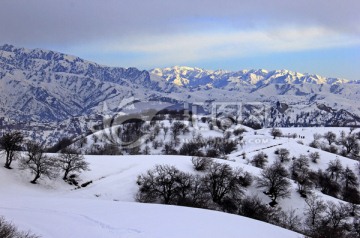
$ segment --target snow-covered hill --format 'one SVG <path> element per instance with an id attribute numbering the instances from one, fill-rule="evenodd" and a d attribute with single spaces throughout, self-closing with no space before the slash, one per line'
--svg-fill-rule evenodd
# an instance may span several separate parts
<path id="1" fill-rule="evenodd" d="M 206 210 L 180 207 L 134 203 L 134 197 L 136 190 L 136 177 L 156 164 L 165 163 L 171 163 L 190 171 L 190 157 L 144 157 L 138 156 L 122 157 L 108 156 L 98 157 L 87 156 L 86 158 L 91 164 L 92 171 L 85 173 L 83 178 L 94 180 L 93 184 L 89 187 L 77 190 L 61 181 L 52 182 L 44 180 L 38 185 L 33 185 L 28 182 L 29 175 L 16 169 L 10 171 L 0 167 L 0 194 L 0 215 L 5 217 L 24 230 L 32 229 L 31 231 L 43 237 L 60 238 L 67 237 L 110 238 L 114 237 L 153 238 L 165 238 L 172 237 L 176 238 L 191 237 L 195 238 L 222 237 L 233 238 L 241 236 L 259 238 L 273 237 L 296 238 L 300 236 L 299 234 L 265 223 L 244 217 Z"/>
<path id="2" fill-rule="evenodd" d="M 11 220 L 23 230 L 31 229 L 35 233 L 47 237 L 137 237 L 142 238 L 179 237 L 210 237 L 217 236 L 230 237 L 301 237 L 301 235 L 269 224 L 236 215 L 194 208 L 175 207 L 167 205 L 135 203 L 135 196 L 139 188 L 137 181 L 138 176 L 157 165 L 169 165 L 187 173 L 202 176 L 204 172 L 194 170 L 191 156 L 167 155 L 159 155 L 162 150 L 151 148 L 151 155 L 117 156 L 86 155 L 85 159 L 90 165 L 90 171 L 85 171 L 80 175 L 81 183 L 92 181 L 88 186 L 76 189 L 63 181 L 60 176 L 55 180 L 42 179 L 37 185 L 29 183 L 33 176 L 26 170 L 19 170 L 16 160 L 11 171 L 0 166 L 0 214 Z M 342 130 L 346 135 L 359 133 L 359 129 L 339 128 L 281 128 L 283 135 L 290 137 L 273 138 L 270 133 L 271 129 L 252 130 L 248 127 L 242 134 L 242 143 L 237 144 L 236 149 L 228 155 L 228 160 L 213 158 L 218 163 L 227 164 L 233 168 L 239 168 L 255 177 L 261 177 L 262 168 L 256 167 L 252 164 L 253 157 L 260 152 L 267 153 L 267 166 L 279 160 L 275 150 L 283 148 L 289 149 L 289 160 L 282 163 L 286 170 L 291 171 L 293 162 L 302 156 L 309 157 L 310 153 L 318 152 L 319 156 L 318 162 L 308 161 L 309 169 L 315 173 L 319 170 L 326 171 L 330 163 L 338 159 L 344 168 L 348 167 L 358 175 L 358 161 L 308 146 L 316 137 L 320 144 L 329 142 L 320 136 L 331 130 L 339 138 Z M 289 196 L 278 200 L 278 207 L 285 212 L 291 211 L 304 223 L 307 206 L 304 198 L 299 195 L 297 182 L 289 177 Z M 256 196 L 266 205 L 272 199 L 263 193 L 265 189 L 257 187 L 256 178 L 253 183 L 244 190 L 244 196 Z M 225 135 L 218 128 L 210 129 L 207 124 L 198 122 L 196 131 L 206 138 Z M 324 202 L 344 203 L 340 195 L 336 198 L 323 194 L 320 188 L 313 186 L 311 192 Z M 197 135 L 193 135 L 194 127 L 190 131 L 180 135 L 180 145 Z M 169 134 L 164 135 L 163 127 L 153 141 L 163 139 L 166 144 L 171 140 Z M 238 137 L 233 132 L 243 126 L 239 125 L 230 128 L 230 140 Z M 86 144 L 87 148 L 95 147 L 93 136 L 88 136 Z M 94 134 L 109 134 L 109 128 Z M 162 123 L 164 127 L 170 126 L 170 122 L 165 119 Z M 351 225 L 353 217 L 349 217 L 345 220 Z M 4 164 L 4 157 L 0 157 L 0 164 Z M 342 147 L 334 142 L 334 146 Z M 149 147 L 154 142 L 148 142 Z M 344 182 L 339 178 L 339 184 Z M 54 157 L 59 155 L 49 154 Z"/>

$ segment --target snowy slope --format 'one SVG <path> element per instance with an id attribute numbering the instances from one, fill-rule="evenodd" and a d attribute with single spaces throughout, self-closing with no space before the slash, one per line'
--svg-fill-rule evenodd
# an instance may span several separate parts
<path id="1" fill-rule="evenodd" d="M 294 237 L 299 237 L 299 234 L 261 222 L 238 216 L 204 210 L 167 206 L 131 203 L 119 202 L 99 201 L 92 199 L 68 199 L 54 198 L 36 199 L 25 197 L 26 201 L 26 205 L 17 199 L 2 200 L 2 205 L 0 211 L 7 218 L 12 220 L 23 229 L 30 229 L 35 233 L 40 234 L 44 237 L 59 238 L 67 237 L 110 238 L 166 238 L 170 237 L 179 238 L 187 237 L 191 238 L 212 237 L 221 237 L 234 238 L 239 236 L 264 238 L 267 237 L 282 237 L 287 238 Z"/>
<path id="2" fill-rule="evenodd" d="M 290 153 L 290 161 L 283 164 L 288 170 L 292 164 L 291 159 L 294 157 L 299 158 L 300 155 L 310 156 L 309 153 L 318 152 L 320 157 L 317 163 L 310 161 L 310 169 L 315 172 L 320 169 L 325 171 L 331 161 L 338 159 L 341 161 L 343 168 L 348 167 L 358 174 L 358 161 L 308 146 L 313 140 L 315 134 L 322 135 L 329 131 L 334 132 L 339 138 L 341 131 L 349 132 L 349 128 L 280 128 L 284 135 L 291 135 L 296 134 L 296 138 L 278 138 L 274 139 L 270 134 L 270 129 L 253 130 L 246 127 L 247 132 L 244 132 L 242 142 L 235 151 L 228 155 L 228 161 L 218 160 L 218 162 L 227 163 L 235 168 L 239 167 L 255 176 L 260 175 L 261 169 L 254 167 L 250 162 L 256 154 L 260 152 L 265 152 L 268 156 L 267 166 L 278 160 L 275 150 L 282 148 L 288 149 Z M 140 146 L 142 151 L 147 144 L 150 148 L 150 154 L 155 156 L 121 156 L 122 160 L 122 165 L 121 169 L 110 166 L 105 170 L 103 174 L 97 174 L 93 172 L 88 172 L 83 175 L 85 181 L 95 178 L 97 182 L 86 190 L 80 190 L 76 191 L 82 197 L 89 197 L 88 191 L 91 191 L 90 196 L 98 196 L 98 199 L 128 201 L 132 201 L 137 188 L 134 184 L 137 175 L 146 170 L 158 164 L 166 164 L 173 165 L 185 172 L 194 172 L 192 164 L 189 157 L 183 156 L 177 156 L 161 155 L 163 146 L 161 146 L 157 149 L 153 149 L 151 142 Z M 303 212 L 306 205 L 304 200 L 297 191 L 298 188 L 295 182 L 292 182 L 291 195 L 289 199 L 284 199 L 279 201 L 280 206 L 287 210 L 296 208 L 298 216 L 303 216 Z M 203 138 L 216 137 L 221 137 L 224 135 L 215 128 L 214 130 L 209 130 L 206 124 L 200 124 L 197 132 L 201 133 Z M 104 168 L 105 164 L 110 164 L 113 157 L 102 157 L 102 160 L 96 160 L 97 156 L 86 156 L 92 163 L 95 172 L 97 167 Z M 254 184 L 246 191 L 250 195 L 256 195 L 260 197 L 267 203 L 271 201 L 269 197 L 265 196 Z M 174 148 L 179 150 L 184 142 L 189 141 L 193 138 L 192 132 L 194 129 L 190 127 L 190 132 L 180 137 L 180 145 Z M 95 143 L 89 135 L 87 145 L 83 147 L 83 152 L 90 148 L 105 142 L 99 142 Z M 172 140 L 168 134 L 165 138 L 161 130 L 158 136 L 153 140 L 164 140 L 164 144 Z M 323 194 L 319 191 L 315 190 L 313 191 L 327 201 L 341 201 Z M 109 133 L 109 129 L 96 133 L 97 136 Z M 236 128 L 243 127 L 238 125 L 231 128 L 230 131 Z M 113 189 L 109 189 L 109 184 L 113 184 Z M 129 193 L 123 193 L 121 189 L 125 189 Z M 357 133 L 360 129 L 357 129 L 351 133 Z M 236 138 L 233 134 L 230 139 Z"/>
<path id="3" fill-rule="evenodd" d="M 133 203 L 133 197 L 137 186 L 135 182 L 137 175 L 149 169 L 155 164 L 168 162 L 176 164 L 179 168 L 190 170 L 190 160 L 186 157 L 158 157 L 132 156 L 127 157 L 117 156 L 106 156 L 102 157 L 88 156 L 87 160 L 91 163 L 91 171 L 84 174 L 84 179 L 93 179 L 93 184 L 88 187 L 73 191 L 70 186 L 60 181 L 53 182 L 42 180 L 38 186 L 27 183 L 29 176 L 16 170 L 10 171 L 0 167 L 1 180 L 0 185 L 0 214 L 11 220 L 23 230 L 30 229 L 34 232 L 45 237 L 57 238 L 68 237 L 125 237 L 153 238 L 172 237 L 210 237 L 219 236 L 228 238 L 241 236 L 248 237 L 299 237 L 300 235 L 290 231 L 268 224 L 239 216 L 206 210 L 169 206 Z"/>
<path id="4" fill-rule="evenodd" d="M 41 180 L 38 185 L 29 184 L 32 176 L 27 172 L 18 170 L 15 162 L 13 171 L 0 167 L 0 214 L 11 220 L 22 229 L 29 229 L 45 237 L 141 237 L 147 238 L 174 237 L 212 237 L 216 236 L 229 237 L 301 237 L 301 235 L 261 222 L 239 216 L 206 210 L 160 205 L 143 204 L 135 203 L 135 195 L 138 190 L 136 182 L 138 176 L 158 164 L 173 165 L 181 171 L 197 174 L 203 173 L 195 171 L 191 162 L 191 157 L 183 156 L 156 155 L 118 156 L 94 156 L 86 155 L 86 159 L 90 164 L 90 171 L 83 172 L 80 177 L 82 182 L 93 181 L 85 188 L 77 189 L 65 183 L 59 178 L 55 181 Z M 330 161 L 340 159 L 343 166 L 347 166 L 356 172 L 358 162 L 347 158 L 307 146 L 313 139 L 314 133 L 323 134 L 330 130 L 339 135 L 343 129 L 348 134 L 349 128 L 280 128 L 285 135 L 295 133 L 302 138 L 279 138 L 273 139 L 270 135 L 270 129 L 254 130 L 247 128 L 248 131 L 243 134 L 245 143 L 230 155 L 228 160 L 215 160 L 221 163 L 226 163 L 235 168 L 240 168 L 256 176 L 260 175 L 261 169 L 251 165 L 250 161 L 255 154 L 261 151 L 268 154 L 268 165 L 277 160 L 275 153 L 276 148 L 287 148 L 290 152 L 290 157 L 297 157 L 301 154 L 307 155 L 311 152 L 319 152 L 320 156 L 318 163 L 309 162 L 311 170 L 326 169 Z M 297 191 L 297 185 L 291 180 L 290 197 L 279 200 L 279 206 L 285 211 L 294 210 L 299 217 L 304 218 L 305 202 Z M 257 195 L 265 204 L 271 201 L 254 183 L 245 190 L 246 195 Z M 341 200 L 325 195 L 314 188 L 313 192 L 325 201 L 342 202 Z M 220 135 L 218 131 L 206 131 L 204 127 L 201 131 L 204 137 Z M 285 162 L 284 166 L 288 169 L 292 162 Z M 4 158 L 0 158 L 0 163 L 4 163 Z M 358 129 L 352 133 L 358 133 Z M 242 157 L 245 152 L 246 158 Z"/>

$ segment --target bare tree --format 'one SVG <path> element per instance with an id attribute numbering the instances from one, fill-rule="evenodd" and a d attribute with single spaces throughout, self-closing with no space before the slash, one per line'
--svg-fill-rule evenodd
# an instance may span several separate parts
<path id="1" fill-rule="evenodd" d="M 289 189 L 290 185 L 290 183 L 287 178 L 288 174 L 288 173 L 284 167 L 278 162 L 276 162 L 270 166 L 262 171 L 261 173 L 261 177 L 257 179 L 257 183 L 258 187 L 267 189 L 267 193 L 271 196 L 272 200 L 272 204 L 276 204 L 276 200 L 277 198 L 281 198 L 288 197 L 290 193 Z"/>
<path id="2" fill-rule="evenodd" d="M 325 170 L 330 173 L 330 178 L 333 179 L 334 179 L 334 177 L 336 182 L 340 176 L 341 172 L 342 174 L 343 169 L 342 165 L 339 159 L 338 158 L 334 160 L 329 162 L 328 168 Z"/>
<path id="3" fill-rule="evenodd" d="M 33 142 L 29 142 L 27 143 L 26 144 L 26 148 L 27 152 L 28 162 L 35 159 L 37 155 L 38 157 L 40 153 L 41 154 L 44 153 L 44 149 L 40 144 Z"/>
<path id="4" fill-rule="evenodd" d="M 324 138 L 328 141 L 329 145 L 329 147 L 332 143 L 336 142 L 336 134 L 330 131 L 329 131 L 324 134 Z"/>
<path id="5" fill-rule="evenodd" d="M 251 197 L 246 197 L 241 201 L 241 205 L 239 210 L 239 214 L 243 216 L 249 217 L 254 219 L 263 221 L 268 222 L 269 222 L 269 215 L 271 212 L 269 207 L 264 203 L 262 201 L 259 197 L 253 196 Z"/>
<path id="6" fill-rule="evenodd" d="M 291 175 L 293 179 L 297 182 L 298 186 L 298 192 L 302 195 L 300 196 L 306 197 L 308 192 L 312 187 L 312 182 L 309 177 L 309 161 L 307 157 L 303 155 L 300 155 L 299 158 L 294 160 L 291 167 Z"/>
<path id="7" fill-rule="evenodd" d="M 344 224 L 346 217 L 347 219 L 348 214 L 346 205 L 342 203 L 335 204 L 334 202 L 330 201 L 328 201 L 327 204 L 327 209 L 326 213 L 328 215 L 326 216 L 329 222 L 331 229 L 332 227 L 333 232 L 336 232 L 337 229 Z"/>
<path id="8" fill-rule="evenodd" d="M 309 156 L 312 162 L 317 163 L 320 158 L 320 156 L 319 152 L 312 152 L 314 153 L 310 153 Z"/>
<path id="9" fill-rule="evenodd" d="M 224 198 L 229 196 L 235 200 L 241 198 L 239 197 L 243 194 L 243 190 L 238 178 L 233 171 L 231 167 L 227 164 L 218 163 L 214 162 L 210 166 L 207 173 L 203 179 L 204 187 L 210 194 L 214 203 L 221 204 Z"/>
<path id="10" fill-rule="evenodd" d="M 276 153 L 279 159 L 282 163 L 286 161 L 289 161 L 289 157 L 290 153 L 288 149 L 284 148 L 280 148 L 276 150 L 275 153 L 275 155 Z"/>
<path id="11" fill-rule="evenodd" d="M 203 182 L 203 177 L 199 175 L 196 175 L 191 177 L 191 187 L 188 192 L 188 200 L 191 204 L 190 205 L 194 207 L 204 208 L 208 208 L 208 203 L 210 199 L 210 197 L 208 193 L 206 193 Z"/>
<path id="12" fill-rule="evenodd" d="M 253 159 L 251 160 L 251 164 L 256 167 L 260 168 L 264 168 L 265 164 L 268 162 L 267 157 L 268 159 L 268 155 L 263 152 L 259 152 L 258 154 L 254 155 Z"/>
<path id="13" fill-rule="evenodd" d="M 315 238 L 321 237 L 336 238 L 349 237 L 346 234 L 349 227 L 346 221 L 348 214 L 347 210 L 346 205 L 340 203 L 336 204 L 333 202 L 329 201 L 326 205 L 327 208 L 325 212 L 324 216 L 320 217 L 320 220 L 312 227 L 311 236 Z"/>
<path id="14" fill-rule="evenodd" d="M 358 151 L 360 146 L 355 134 L 351 134 L 349 135 L 344 137 L 343 135 L 340 141 L 340 142 L 345 148 L 346 155 L 356 151 L 357 153 Z"/>
<path id="15" fill-rule="evenodd" d="M 338 195 L 341 189 L 340 185 L 332 178 L 330 173 L 325 173 L 320 170 L 319 170 L 317 174 L 318 180 L 317 184 L 320 188 L 322 193 L 335 197 L 338 197 Z"/>
<path id="16" fill-rule="evenodd" d="M 294 159 L 291 166 L 290 165 L 291 175 L 292 179 L 296 180 L 298 175 L 301 173 L 305 173 L 308 172 L 309 168 L 309 162 L 308 158 L 304 155 L 301 154 L 298 158 Z"/>
<path id="17" fill-rule="evenodd" d="M 201 149 L 202 144 L 195 141 L 191 141 L 187 143 L 183 143 L 182 147 L 180 148 L 179 153 L 181 155 L 198 156 L 203 156 Z"/>
<path id="18" fill-rule="evenodd" d="M 345 189 L 349 188 L 350 187 L 355 187 L 355 189 L 358 185 L 357 177 L 353 171 L 347 166 L 342 172 L 341 175 L 341 177 L 345 184 Z"/>
<path id="19" fill-rule="evenodd" d="M 174 204 L 176 199 L 178 186 L 177 179 L 180 173 L 181 173 L 176 167 L 167 165 L 156 165 L 154 169 L 147 171 L 146 174 L 140 175 L 137 180 L 137 184 L 140 186 L 139 191 L 137 195 L 137 200 L 141 202 L 154 202 L 158 200 L 165 204 Z"/>
<path id="20" fill-rule="evenodd" d="M 203 171 L 207 169 L 211 164 L 212 163 L 212 159 L 211 158 L 203 157 L 192 157 L 192 159 L 191 160 L 195 170 L 199 171 Z"/>
<path id="21" fill-rule="evenodd" d="M 272 128 L 272 131 L 271 129 L 270 133 L 273 137 L 273 139 L 276 139 L 276 137 L 281 137 L 282 135 L 282 131 L 280 129 L 276 128 Z"/>
<path id="22" fill-rule="evenodd" d="M 193 176 L 189 173 L 182 172 L 180 171 L 175 180 L 176 180 L 176 189 L 174 189 L 174 190 L 176 194 L 176 204 L 181 205 L 185 205 L 188 201 L 188 196 L 191 190 Z"/>
<path id="23" fill-rule="evenodd" d="M 320 142 L 318 140 L 314 140 L 308 144 L 310 145 L 308 146 L 315 148 L 320 148 L 321 146 Z"/>
<path id="24" fill-rule="evenodd" d="M 183 123 L 181 122 L 174 122 L 171 127 L 170 130 L 171 128 L 171 133 L 173 141 L 177 141 L 178 136 L 182 133 L 180 132 L 186 133 L 188 130 L 187 126 Z"/>
<path id="25" fill-rule="evenodd" d="M 28 152 L 28 157 L 26 158 L 22 158 L 20 162 L 20 169 L 29 169 L 34 176 L 34 178 L 31 182 L 31 183 L 36 184 L 36 182 L 41 176 L 45 176 L 52 180 L 54 178 L 58 175 L 55 171 L 55 163 L 54 158 L 49 157 L 44 154 L 44 149 L 39 145 L 33 145 L 29 147 L 28 146 L 28 150 L 34 150 Z"/>
<path id="26" fill-rule="evenodd" d="M 143 174 L 138 177 L 137 183 L 139 186 L 139 190 L 136 196 L 137 201 L 150 203 L 153 202 L 160 202 L 166 204 L 174 204 L 184 206 L 207 208 L 207 204 L 209 200 L 209 195 L 204 191 L 203 180 L 201 176 L 194 176 L 188 173 L 181 172 L 173 166 L 163 165 L 156 165 L 154 169 L 148 170 L 146 174 Z"/>
<path id="27" fill-rule="evenodd" d="M 324 202 L 318 197 L 320 196 L 312 195 L 310 196 L 308 196 L 305 200 L 306 205 L 307 203 L 307 207 L 304 214 L 306 217 L 306 222 L 309 228 L 311 228 L 315 226 L 321 219 L 323 214 L 326 210 L 326 206 Z"/>
<path id="28" fill-rule="evenodd" d="M 176 155 L 179 153 L 174 149 L 174 145 L 171 143 L 165 143 L 163 149 L 162 148 L 162 153 L 166 155 Z"/>
<path id="29" fill-rule="evenodd" d="M 296 213 L 296 210 L 294 209 L 290 209 L 290 210 L 286 212 L 282 212 L 281 220 L 283 220 L 280 223 L 282 226 L 283 227 L 290 230 L 300 232 L 302 224 L 301 219 Z"/>
<path id="30" fill-rule="evenodd" d="M 66 149 L 61 152 L 61 153 L 57 161 L 57 163 L 61 169 L 64 173 L 63 180 L 67 180 L 67 177 L 70 172 L 79 172 L 89 170 L 89 163 L 85 161 L 85 159 L 83 155 L 81 155 L 76 151 L 72 149 Z"/>
<path id="31" fill-rule="evenodd" d="M 17 151 L 21 149 L 21 144 L 23 141 L 23 136 L 21 132 L 16 131 L 14 132 L 5 133 L 0 139 L 0 147 L 5 151 L 6 157 L 5 165 L 4 167 L 8 169 L 11 169 L 11 165 L 12 161 L 17 158 L 16 157 Z"/>

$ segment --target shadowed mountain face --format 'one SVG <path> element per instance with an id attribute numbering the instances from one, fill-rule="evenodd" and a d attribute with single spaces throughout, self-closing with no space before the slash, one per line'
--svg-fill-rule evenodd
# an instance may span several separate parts
<path id="1" fill-rule="evenodd" d="M 63 120 L 74 116 L 83 115 L 96 112 L 97 108 L 101 102 L 106 101 L 119 100 L 131 93 L 136 85 L 140 85 L 147 89 L 155 89 L 157 85 L 151 82 L 148 71 L 140 71 L 134 68 L 116 68 L 106 67 L 71 56 L 51 51 L 39 50 L 31 50 L 5 45 L 0 48 L 0 73 L 1 95 L 1 114 L 12 119 L 22 120 L 27 119 L 44 121 Z"/>
<path id="2" fill-rule="evenodd" d="M 176 67 L 143 71 L 133 68 L 107 67 L 72 56 L 52 51 L 37 49 L 31 50 L 8 45 L 0 46 L 0 115 L 3 121 L 31 122 L 57 122 L 71 119 L 75 117 L 88 117 L 92 115 L 102 115 L 121 110 L 122 101 L 132 99 L 144 102 L 153 101 L 163 101 L 175 103 L 189 102 L 201 105 L 210 112 L 211 108 L 210 102 L 222 103 L 263 104 L 268 108 L 262 115 L 256 113 L 256 108 L 250 105 L 242 107 L 243 122 L 268 120 L 266 124 L 260 123 L 264 126 L 329 125 L 343 125 L 360 124 L 359 115 L 360 84 L 343 79 L 322 77 L 317 75 L 304 74 L 283 70 L 268 71 L 264 70 L 245 70 L 233 72 L 221 70 L 212 71 L 189 67 Z M 144 110 L 148 106 L 144 105 L 138 110 Z M 103 108 L 106 103 L 106 112 Z"/>

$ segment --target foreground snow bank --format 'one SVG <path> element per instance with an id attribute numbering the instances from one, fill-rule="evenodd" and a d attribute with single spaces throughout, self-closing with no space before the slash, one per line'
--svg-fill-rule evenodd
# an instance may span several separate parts
<path id="1" fill-rule="evenodd" d="M 136 176 L 157 164 L 166 164 L 175 165 L 183 171 L 193 171 L 190 157 L 178 156 L 86 156 L 92 170 L 81 174 L 85 181 L 91 180 L 95 181 L 88 187 L 76 190 L 59 179 L 52 181 L 42 180 L 36 185 L 29 183 L 32 176 L 25 171 L 20 171 L 14 162 L 14 169 L 10 171 L 0 166 L 0 215 L 11 221 L 22 230 L 29 230 L 45 238 L 82 237 L 93 238 L 180 238 L 223 237 L 228 238 L 247 237 L 272 237 L 283 238 L 302 237 L 299 234 L 262 222 L 239 216 L 207 210 L 182 207 L 148 204 L 142 204 L 134 202 L 134 196 L 137 190 Z"/>
<path id="2" fill-rule="evenodd" d="M 282 237 L 291 238 L 300 237 L 299 234 L 265 223 L 239 216 L 206 210 L 171 206 L 133 203 L 109 201 L 92 199 L 46 198 L 16 197 L 18 198 L 1 198 L 0 214 L 13 221 L 22 229 L 30 229 L 43 237 L 60 238 L 66 237 L 123 238 L 177 238 L 224 237 L 228 238 L 247 237 L 265 238 L 272 237 Z"/>

